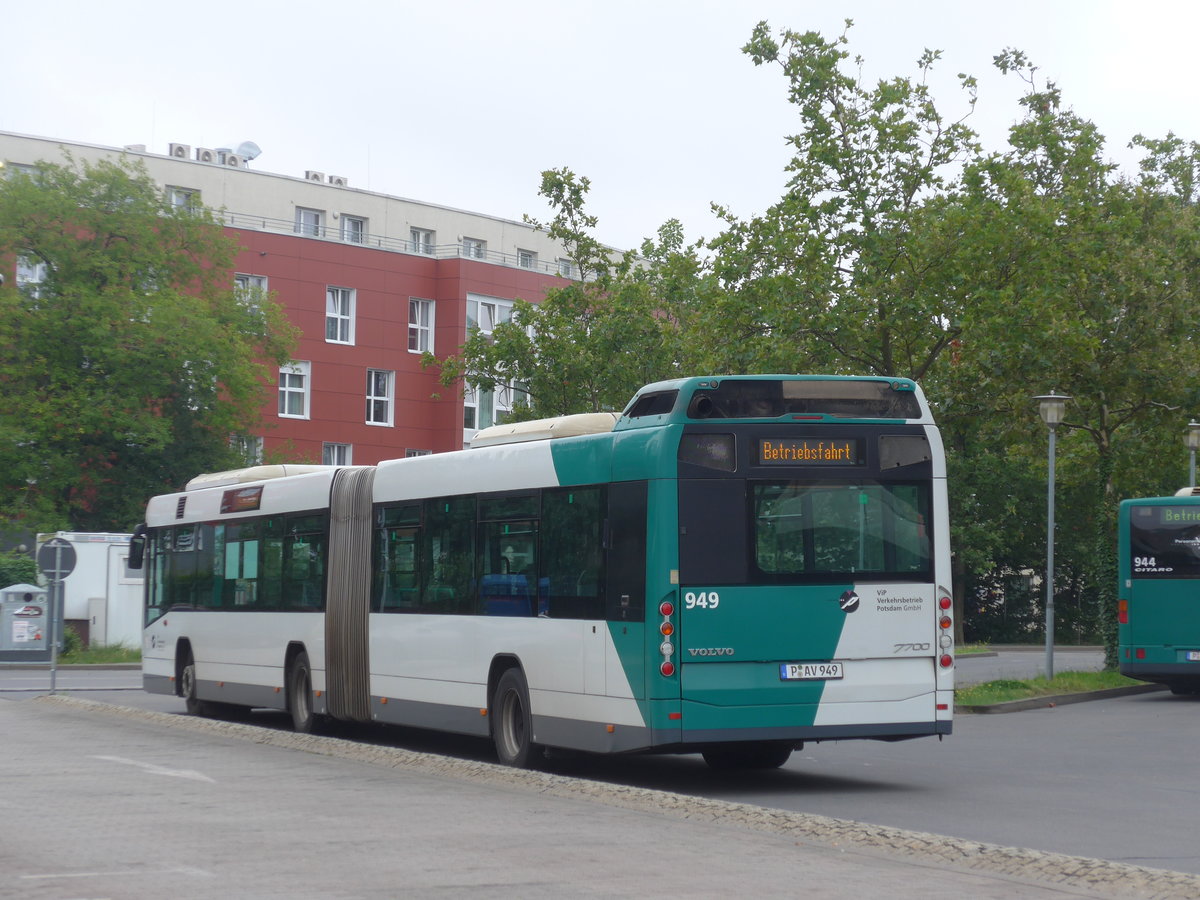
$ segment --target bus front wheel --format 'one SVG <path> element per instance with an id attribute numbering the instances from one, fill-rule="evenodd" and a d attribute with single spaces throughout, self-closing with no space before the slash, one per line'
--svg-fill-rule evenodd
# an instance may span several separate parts
<path id="1" fill-rule="evenodd" d="M 305 652 L 300 652 L 293 660 L 288 670 L 287 680 L 288 692 L 288 709 L 292 718 L 294 731 L 298 733 L 309 734 L 316 730 L 317 718 L 314 712 L 311 682 L 311 670 L 309 660 Z"/>
<path id="2" fill-rule="evenodd" d="M 535 749 L 532 740 L 532 726 L 527 681 L 522 671 L 517 667 L 506 671 L 500 678 L 494 698 L 492 727 L 494 743 L 499 761 L 505 765 L 521 768 L 528 768 L 533 760 Z"/>

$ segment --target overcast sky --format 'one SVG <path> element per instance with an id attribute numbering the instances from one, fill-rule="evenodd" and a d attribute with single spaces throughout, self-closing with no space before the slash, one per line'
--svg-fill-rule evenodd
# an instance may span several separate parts
<path id="1" fill-rule="evenodd" d="M 1079 114 L 1097 123 L 1115 160 L 1133 163 L 1125 144 L 1138 132 L 1200 140 L 1195 44 L 1200 30 L 1200 4 L 1183 0 L 1008 0 L 998 3 L 861 0 L 509 0 L 314 2 L 310 0 L 106 0 L 40 0 L 6 7 L 0 67 L 0 130 L 105 145 L 145 144 L 151 152 L 166 153 L 169 141 L 214 148 L 255 141 L 263 150 L 253 169 L 302 176 L 306 168 L 346 176 L 352 186 L 508 218 L 549 215 L 537 191 L 542 169 L 566 166 L 593 181 L 589 202 L 602 242 L 633 247 L 671 217 L 682 220 L 689 240 L 720 231 L 708 205 L 718 201 L 744 217 L 760 212 L 781 196 L 788 153 L 782 139 L 798 127 L 782 74 L 774 67 L 756 68 L 740 50 L 757 21 L 836 36 L 845 17 L 854 19 L 850 50 L 864 57 L 870 78 L 912 74 L 924 47 L 943 50 L 936 98 L 947 113 L 964 108 L 953 76 L 964 70 L 981 78 L 979 109 L 971 121 L 995 150 L 1018 113 L 1019 82 L 993 75 L 992 57 L 1006 47 L 1023 48 Z"/>

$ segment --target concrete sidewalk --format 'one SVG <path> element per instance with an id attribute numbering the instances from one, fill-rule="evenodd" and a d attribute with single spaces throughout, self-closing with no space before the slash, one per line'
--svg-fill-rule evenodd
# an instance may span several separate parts
<path id="1" fill-rule="evenodd" d="M 0 804 L 5 824 L 0 853 L 0 898 L 269 898 L 516 897 L 871 897 L 885 892 L 895 898 L 1200 897 L 1200 876 L 996 846 L 939 836 L 560 776 L 242 724 L 117 707 L 60 696 L 1 704 Z"/>

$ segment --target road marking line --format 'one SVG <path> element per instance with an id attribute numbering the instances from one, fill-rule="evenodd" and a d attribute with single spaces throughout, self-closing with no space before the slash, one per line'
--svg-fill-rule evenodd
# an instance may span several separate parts
<path id="1" fill-rule="evenodd" d="M 215 780 L 195 770 L 186 770 L 172 769 L 146 762 L 115 756 L 93 756 L 92 758 L 114 762 L 139 768 L 151 774 L 182 778 L 215 784 Z"/>

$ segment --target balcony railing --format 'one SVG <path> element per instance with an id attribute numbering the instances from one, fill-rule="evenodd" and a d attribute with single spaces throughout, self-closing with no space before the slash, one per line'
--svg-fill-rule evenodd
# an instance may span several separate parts
<path id="1" fill-rule="evenodd" d="M 383 235 L 367 233 L 343 233 L 339 226 L 302 224 L 295 221 L 224 211 L 215 213 L 225 225 L 236 228 L 268 232 L 294 234 L 317 239 L 439 259 L 462 258 L 531 271 L 577 278 L 574 269 L 568 274 L 557 259 L 549 261 L 524 259 L 518 254 L 468 247 L 460 243 L 432 245 Z"/>

